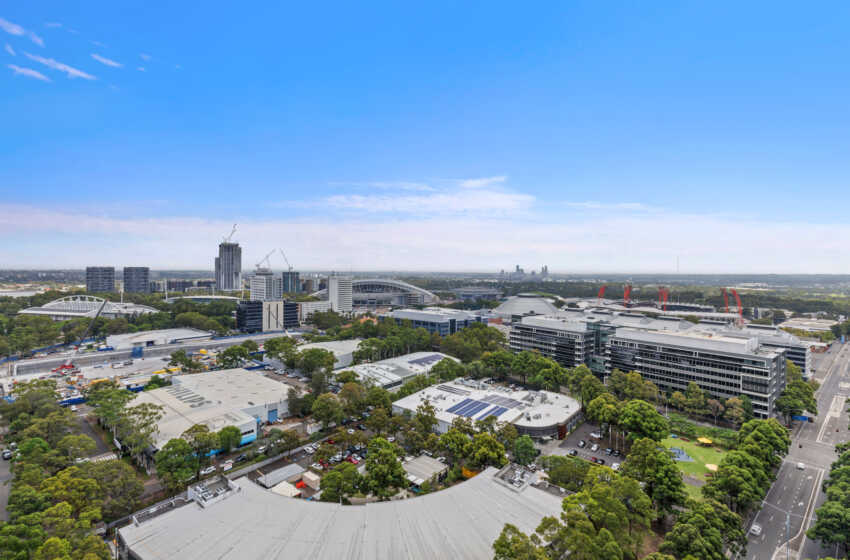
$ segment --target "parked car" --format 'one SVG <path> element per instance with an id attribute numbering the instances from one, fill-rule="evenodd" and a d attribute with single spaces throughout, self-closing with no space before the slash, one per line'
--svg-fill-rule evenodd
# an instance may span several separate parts
<path id="1" fill-rule="evenodd" d="M 75 405 L 71 405 L 70 408 L 71 411 L 74 412 L 78 412 L 79 408 Z"/>
<path id="2" fill-rule="evenodd" d="M 355 432 L 355 430 L 353 429 L 348 429 L 347 432 L 349 435 L 353 435 Z"/>
<path id="3" fill-rule="evenodd" d="M 319 463 L 313 463 L 312 465 L 311 463 L 311 468 L 318 471 L 321 471 L 325 468 Z"/>
<path id="4" fill-rule="evenodd" d="M 235 462 L 242 462 L 246 460 L 247 460 L 247 455 L 243 453 L 244 454 L 241 454 L 235 458 Z"/>
<path id="5" fill-rule="evenodd" d="M 590 438 L 595 439 L 600 439 L 602 438 L 602 434 L 598 432 L 593 432 L 590 434 Z"/>
<path id="6" fill-rule="evenodd" d="M 222 462 L 221 469 L 225 472 L 231 470 L 233 467 L 233 461 L 229 460 L 223 463 Z"/>
<path id="7" fill-rule="evenodd" d="M 584 448 L 586 445 L 586 441 L 584 440 L 580 440 L 577 445 L 580 448 Z"/>
<path id="8" fill-rule="evenodd" d="M 600 458 L 598 459 L 597 460 L 597 464 L 602 465 L 606 464 L 605 463 L 605 460 Z"/>
<path id="9" fill-rule="evenodd" d="M 612 448 L 606 448 L 605 451 L 606 455 L 611 455 L 613 452 Z"/>
<path id="10" fill-rule="evenodd" d="M 578 455 L 578 451 L 574 449 L 573 449 L 568 452 L 568 454 L 571 456 L 576 456 Z"/>
<path id="11" fill-rule="evenodd" d="M 751 526 L 750 530 L 750 534 L 757 537 L 761 535 L 763 530 L 761 526 L 762 525 L 756 524 L 755 523 Z"/>
<path id="12" fill-rule="evenodd" d="M 613 452 L 613 456 L 618 457 L 622 456 L 621 455 L 621 452 L 619 450 L 615 449 Z"/>
<path id="13" fill-rule="evenodd" d="M 201 476 L 207 476 L 216 472 L 216 467 L 214 466 L 208 466 L 200 471 Z"/>
<path id="14" fill-rule="evenodd" d="M 590 460 L 590 462 L 594 463 L 598 463 L 599 459 L 598 459 L 595 457 L 591 457 Z"/>
<path id="15" fill-rule="evenodd" d="M 618 471 L 620 467 L 620 463 L 616 462 L 618 463 L 613 463 L 611 467 L 613 471 Z"/>
<path id="16" fill-rule="evenodd" d="M 596 452 L 599 448 L 599 445 L 594 443 L 591 447 L 590 449 L 592 452 Z"/>
<path id="17" fill-rule="evenodd" d="M 387 439 L 387 441 L 391 443 L 395 442 L 395 437 L 393 436 L 389 436 Z"/>
<path id="18" fill-rule="evenodd" d="M 259 453 L 264 453 L 268 448 L 268 446 L 267 445 L 263 445 L 259 447 L 258 446 L 257 451 Z"/>
<path id="19" fill-rule="evenodd" d="M 5 460 L 9 460 L 12 458 L 13 454 L 11 450 L 7 449 L 2 452 L 2 458 Z"/>

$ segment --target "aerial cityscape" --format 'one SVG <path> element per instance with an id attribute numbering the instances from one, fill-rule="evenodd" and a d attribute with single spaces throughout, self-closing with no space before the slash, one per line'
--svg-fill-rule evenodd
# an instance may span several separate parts
<path id="1" fill-rule="evenodd" d="M 337 4 L 72 4 L 49 1 L 0 7 L 0 112 L 6 133 L 0 143 L 0 560 L 346 559 L 643 560 L 837 560 L 850 555 L 850 263 L 846 257 L 850 119 L 847 108 L 850 5 L 769 3 Z"/>

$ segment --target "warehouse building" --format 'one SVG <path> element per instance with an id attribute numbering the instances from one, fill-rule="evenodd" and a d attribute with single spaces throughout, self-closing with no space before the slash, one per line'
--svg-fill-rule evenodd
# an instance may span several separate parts
<path id="1" fill-rule="evenodd" d="M 443 337 L 453 334 L 475 323 L 487 324 L 487 319 L 477 314 L 461 310 L 435 307 L 429 307 L 421 310 L 411 309 L 405 309 L 393 311 L 389 315 L 399 324 L 410 322 L 413 328 L 424 328 L 430 333 L 435 333 Z"/>
<path id="2" fill-rule="evenodd" d="M 417 352 L 371 363 L 360 364 L 343 369 L 354 371 L 361 381 L 374 384 L 389 390 L 399 387 L 408 379 L 415 376 L 428 374 L 435 365 L 444 359 L 449 359 L 457 362 L 458 360 L 448 355 L 437 352 Z"/>
<path id="3" fill-rule="evenodd" d="M 328 341 L 322 342 L 310 343 L 298 346 L 298 351 L 302 352 L 309 349 L 316 348 L 329 351 L 334 354 L 335 360 L 334 368 L 344 368 L 350 365 L 353 361 L 353 354 L 357 349 L 362 339 L 350 339 L 348 340 Z"/>
<path id="4" fill-rule="evenodd" d="M 213 558 L 220 560 L 279 560 L 308 558 L 312 560 L 427 560 L 441 558 L 472 559 L 493 557 L 492 545 L 507 522 L 527 533 L 533 532 L 544 516 L 557 516 L 561 510 L 561 497 L 529 485 L 521 489 L 504 484 L 496 477 L 497 469 L 491 467 L 471 479 L 444 490 L 412 499 L 378 502 L 355 506 L 287 498 L 266 490 L 243 477 L 229 483 L 220 496 L 198 497 L 186 505 L 139 512 L 132 517 L 132 523 L 120 529 L 117 536 L 118 557 L 124 560 L 197 560 Z"/>
<path id="5" fill-rule="evenodd" d="M 172 329 L 165 329 L 107 336 L 106 341 L 106 345 L 116 350 L 124 350 L 139 347 L 145 347 L 165 345 L 196 340 L 202 340 L 209 339 L 213 334 L 209 332 L 190 328 L 176 328 Z"/>
<path id="6" fill-rule="evenodd" d="M 515 426 L 520 435 L 525 434 L 535 437 L 550 437 L 562 439 L 575 427 L 581 418 L 580 405 L 576 400 L 566 395 L 545 391 L 514 390 L 496 385 L 479 388 L 456 382 L 450 382 L 430 387 L 393 402 L 393 414 L 415 414 L 417 408 L 426 401 L 435 407 L 438 433 L 446 433 L 456 417 L 464 417 L 474 421 L 495 417 L 500 422 L 506 422 Z"/>
<path id="7" fill-rule="evenodd" d="M 230 425 L 238 427 L 242 434 L 241 445 L 256 440 L 259 425 L 288 416 L 287 397 L 289 386 L 254 372 L 239 368 L 188 375 L 173 376 L 172 381 L 173 385 L 140 393 L 131 401 L 130 407 L 143 403 L 162 405 L 164 414 L 158 423 L 158 432 L 155 436 L 155 443 L 151 455 L 171 439 L 178 438 L 187 429 L 196 424 L 205 424 L 214 432 Z"/>

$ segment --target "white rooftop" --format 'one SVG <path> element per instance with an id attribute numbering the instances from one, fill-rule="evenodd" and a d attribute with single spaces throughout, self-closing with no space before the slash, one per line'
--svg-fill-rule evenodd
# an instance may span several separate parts
<path id="1" fill-rule="evenodd" d="M 498 421 L 531 428 L 550 426 L 567 422 L 580 408 L 578 401 L 566 395 L 545 391 L 512 390 L 505 387 L 494 385 L 485 385 L 481 388 L 456 382 L 449 382 L 432 386 L 394 402 L 392 406 L 415 412 L 418 406 L 427 400 L 434 406 L 437 419 L 449 424 L 459 415 L 469 418 L 473 421 L 484 419 L 491 415 L 496 416 Z"/>
<path id="2" fill-rule="evenodd" d="M 137 346 L 139 345 L 143 346 L 150 342 L 157 344 L 166 344 L 177 341 L 210 337 L 212 333 L 196 329 L 188 328 L 173 328 L 114 335 L 107 336 L 107 344 L 117 349 L 125 347 Z"/>
<path id="3" fill-rule="evenodd" d="M 341 369 L 354 371 L 361 380 L 370 380 L 379 385 L 384 386 L 400 383 L 410 377 L 429 373 L 434 365 L 447 358 L 451 360 L 458 361 L 457 359 L 442 353 L 430 351 L 431 352 L 417 352 L 372 363 L 360 364 Z"/>
<path id="4" fill-rule="evenodd" d="M 245 478 L 236 479 L 237 490 L 227 494 L 225 498 L 204 508 L 194 503 L 120 530 L 122 539 L 140 560 L 204 559 L 231 560 L 288 560 L 294 558 L 308 558 L 312 560 L 379 560 L 457 558 L 489 558 L 493 556 L 492 544 L 507 522 L 526 532 L 534 531 L 544 516 L 557 516 L 561 510 L 561 499 L 531 486 L 518 491 L 496 481 L 494 468 L 489 468 L 477 476 L 445 490 L 410 499 L 351 506 L 286 498 L 265 490 Z"/>

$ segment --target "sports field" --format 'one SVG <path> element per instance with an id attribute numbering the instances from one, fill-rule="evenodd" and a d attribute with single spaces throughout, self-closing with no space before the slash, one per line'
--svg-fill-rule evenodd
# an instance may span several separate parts
<path id="1" fill-rule="evenodd" d="M 684 441 L 679 438 L 668 438 L 662 441 L 662 444 L 669 449 L 674 447 L 682 449 L 694 461 L 676 461 L 676 463 L 683 473 L 704 482 L 707 481 L 706 474 L 710 472 L 706 465 L 708 464 L 719 465 L 725 452 L 719 451 L 713 446 L 702 446 L 692 441 Z"/>

